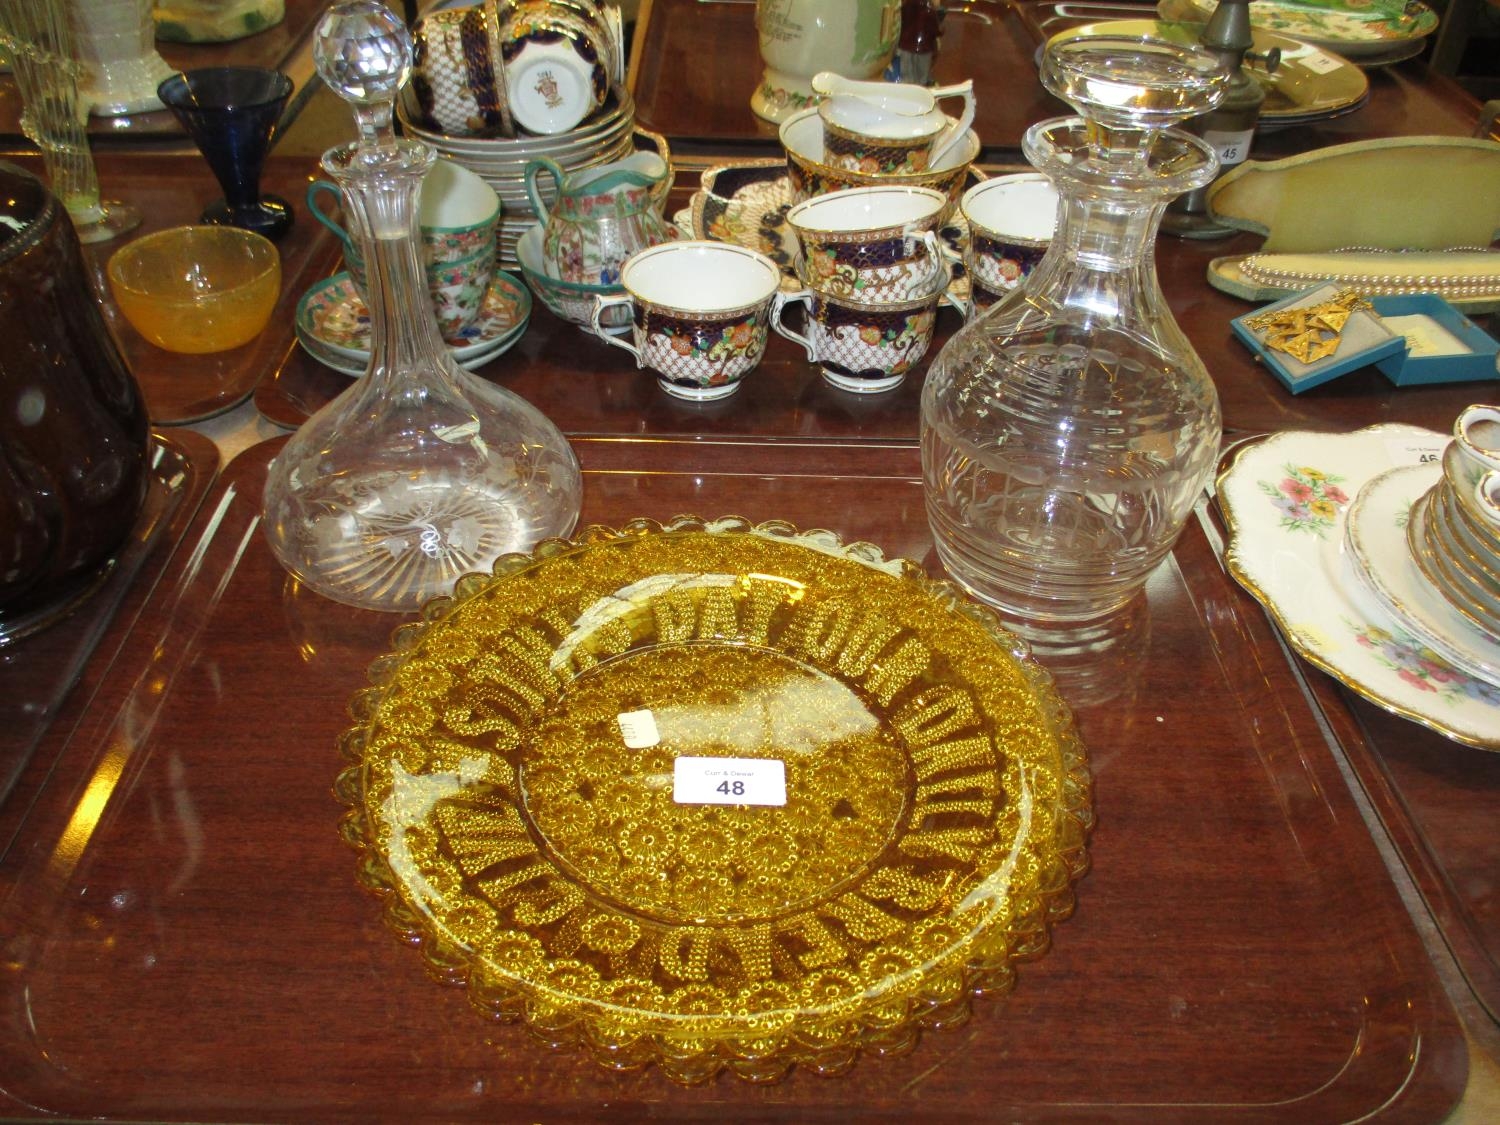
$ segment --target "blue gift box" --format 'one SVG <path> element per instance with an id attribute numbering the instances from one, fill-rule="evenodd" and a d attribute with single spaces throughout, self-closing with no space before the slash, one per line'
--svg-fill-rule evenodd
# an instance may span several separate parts
<path id="1" fill-rule="evenodd" d="M 1405 338 L 1390 331 L 1373 312 L 1362 310 L 1351 312 L 1340 336 L 1338 346 L 1333 354 L 1310 363 L 1304 363 L 1289 354 L 1264 346 L 1265 332 L 1251 328 L 1246 322 L 1265 313 L 1304 306 L 1314 306 L 1331 301 L 1344 287 L 1331 282 L 1266 306 L 1230 321 L 1232 330 L 1294 395 L 1318 386 L 1349 372 L 1405 352 Z"/>
<path id="2" fill-rule="evenodd" d="M 1376 312 L 1403 341 L 1403 350 L 1378 361 L 1377 367 L 1392 383 L 1399 386 L 1481 380 L 1500 376 L 1500 344 L 1445 300 L 1433 294 L 1374 297 L 1371 302 Z"/>

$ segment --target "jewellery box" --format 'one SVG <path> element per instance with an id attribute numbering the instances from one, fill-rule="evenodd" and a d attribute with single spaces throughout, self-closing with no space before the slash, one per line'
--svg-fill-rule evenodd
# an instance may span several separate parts
<path id="1" fill-rule="evenodd" d="M 1500 232 L 1500 144 L 1489 140 L 1432 136 L 1365 141 L 1331 147 L 1275 161 L 1248 161 L 1228 171 L 1208 189 L 1207 204 L 1211 217 L 1224 225 L 1265 234 L 1265 242 L 1257 252 L 1214 258 L 1207 271 L 1210 285 L 1253 301 L 1275 300 L 1331 281 L 1367 296 L 1429 293 L 1470 314 L 1500 310 L 1500 253 L 1489 248 Z"/>

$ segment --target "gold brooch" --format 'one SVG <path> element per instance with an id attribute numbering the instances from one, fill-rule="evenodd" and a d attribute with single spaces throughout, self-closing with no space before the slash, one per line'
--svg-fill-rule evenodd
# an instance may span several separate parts
<path id="1" fill-rule="evenodd" d="M 1263 342 L 1266 347 L 1289 354 L 1304 364 L 1310 364 L 1335 354 L 1339 346 L 1343 330 L 1351 314 L 1357 310 L 1372 310 L 1370 302 L 1353 290 L 1339 290 L 1329 301 L 1314 305 L 1290 307 L 1262 313 L 1247 319 L 1245 323 L 1251 329 L 1264 332 Z"/>

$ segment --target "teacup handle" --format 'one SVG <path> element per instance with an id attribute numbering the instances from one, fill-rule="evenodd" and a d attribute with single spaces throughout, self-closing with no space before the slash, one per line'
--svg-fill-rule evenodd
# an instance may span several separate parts
<path id="1" fill-rule="evenodd" d="M 812 314 L 812 291 L 806 288 L 790 293 L 779 292 L 774 296 L 770 312 L 770 323 L 776 333 L 797 344 L 802 348 L 811 362 L 819 362 L 816 347 L 808 336 L 796 332 L 785 325 L 783 317 L 787 306 L 799 303 L 803 305 L 806 315 L 810 318 Z"/>
<path id="2" fill-rule="evenodd" d="M 933 263 L 933 268 L 927 276 L 917 278 L 908 285 L 907 292 L 908 297 L 915 297 L 927 291 L 936 284 L 938 274 L 945 275 L 944 288 L 951 280 L 952 270 L 950 257 L 945 253 L 942 241 L 934 231 L 923 231 L 919 238 L 926 248 L 929 261 Z"/>
<path id="3" fill-rule="evenodd" d="M 972 79 L 952 85 L 932 88 L 929 92 L 938 100 L 957 97 L 963 100 L 964 106 L 959 119 L 940 134 L 929 157 L 929 167 L 935 167 L 952 148 L 963 140 L 972 124 L 975 114 Z"/>
<path id="4" fill-rule="evenodd" d="M 1500 447 L 1478 444 L 1470 433 L 1471 428 L 1482 423 L 1500 424 L 1500 405 L 1474 404 L 1465 408 L 1459 415 L 1454 425 L 1454 436 L 1464 453 L 1493 470 L 1500 469 Z"/>
<path id="5" fill-rule="evenodd" d="M 347 251 L 354 246 L 351 237 L 339 224 L 322 212 L 317 203 L 317 197 L 324 192 L 330 193 L 338 200 L 342 200 L 340 188 L 332 182 L 321 180 L 315 180 L 308 186 L 305 197 L 307 206 L 312 215 L 340 239 Z"/>
<path id="6" fill-rule="evenodd" d="M 530 160 L 526 167 L 524 175 L 524 186 L 527 197 L 539 221 L 545 222 L 551 210 L 550 206 L 543 200 L 537 182 L 538 176 L 545 171 L 554 178 L 556 194 L 561 194 L 566 176 L 566 171 L 556 162 L 547 156 Z"/>
<path id="7" fill-rule="evenodd" d="M 607 331 L 602 324 L 602 317 L 607 309 L 620 306 L 632 308 L 632 300 L 628 293 L 611 295 L 599 294 L 594 295 L 594 306 L 590 315 L 589 331 L 607 343 L 619 347 L 631 353 L 635 358 L 637 367 L 642 369 L 645 365 L 640 350 L 624 336 L 616 336 Z"/>
<path id="8" fill-rule="evenodd" d="M 1492 528 L 1500 533 L 1500 470 L 1490 469 L 1483 474 L 1475 486 L 1474 493 L 1479 511 Z"/>

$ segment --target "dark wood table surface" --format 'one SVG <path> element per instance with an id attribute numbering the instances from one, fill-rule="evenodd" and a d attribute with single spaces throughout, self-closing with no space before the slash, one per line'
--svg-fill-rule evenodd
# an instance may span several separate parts
<path id="1" fill-rule="evenodd" d="M 309 183 L 320 174 L 310 158 L 271 156 L 267 161 L 261 188 L 292 203 L 295 217 L 292 227 L 277 243 L 282 262 L 282 291 L 267 330 L 247 344 L 223 352 L 192 354 L 170 352 L 143 338 L 121 314 L 108 290 L 107 260 L 126 242 L 154 231 L 197 222 L 203 208 L 223 195 L 205 160 L 196 152 L 139 154 L 110 151 L 96 159 L 103 197 L 127 199 L 142 214 L 141 226 L 113 240 L 85 245 L 85 258 L 93 270 L 92 280 L 108 321 L 143 392 L 149 416 L 158 426 L 191 423 L 221 414 L 251 396 L 267 371 L 279 368 L 295 345 L 291 330 L 300 296 L 338 260 L 338 239 L 307 213 L 303 199 Z M 44 177 L 41 159 L 25 149 L 0 152 L 0 156 Z"/>
<path id="2" fill-rule="evenodd" d="M 192 44 L 163 42 L 157 44 L 159 54 L 171 66 L 178 69 L 228 65 L 278 68 L 293 79 L 295 88 L 282 122 L 288 123 L 313 90 L 313 72 L 311 62 L 311 34 L 330 0 L 285 0 L 285 18 L 275 26 L 250 36 L 229 42 Z M 162 111 L 110 117 L 90 116 L 87 128 L 93 143 L 116 141 L 190 143 L 170 112 Z M 23 103 L 13 76 L 8 72 L 0 75 L 0 142 L 22 139 L 20 124 Z"/>
<path id="3" fill-rule="evenodd" d="M 690 152 L 695 140 L 756 150 L 776 143 L 776 128 L 751 114 L 748 103 L 762 72 L 752 3 L 705 3 L 700 0 L 650 0 L 635 39 L 639 58 L 635 94 L 639 122 Z M 1046 93 L 1038 83 L 1035 56 L 1041 40 L 1038 27 L 1061 6 L 1075 23 L 1133 15 L 1154 19 L 1154 6 L 1023 1 L 1012 4 L 971 4 L 946 19 L 934 71 L 935 83 L 975 80 L 976 117 L 973 128 L 982 141 L 984 160 L 1021 160 L 1020 143 L 1025 129 L 1038 120 L 1068 112 L 1067 107 Z M 1476 121 L 1472 101 L 1454 82 L 1429 72 L 1419 60 L 1368 71 L 1372 97 L 1360 111 L 1338 119 L 1258 134 L 1252 150 L 1253 158 L 1268 159 L 1328 145 L 1378 137 L 1426 134 L 1469 135 Z"/>
<path id="4" fill-rule="evenodd" d="M 12 795 L 0 805 L 0 1114 L 194 1120 L 577 1119 L 877 1120 L 881 1119 L 1440 1120 L 1466 1085 L 1466 1041 L 1500 1059 L 1500 911 L 1493 813 L 1500 758 L 1462 747 L 1367 705 L 1286 652 L 1264 614 L 1219 566 L 1212 523 L 1190 526 L 1116 647 L 1096 659 L 1050 658 L 1091 752 L 1099 820 L 1077 910 L 1009 996 L 983 1002 L 967 1027 L 928 1035 L 908 1058 L 862 1060 L 852 1077 L 752 1088 L 726 1078 L 697 1091 L 673 1088 L 656 1073 L 611 1075 L 571 1052 L 550 1053 L 516 1027 L 486 1026 L 382 929 L 378 905 L 358 890 L 331 793 L 344 706 L 396 621 L 311 598 L 275 568 L 256 525 L 267 446 L 230 464 L 187 532 L 155 553 L 118 614 L 92 624 L 96 654 L 14 760 Z M 699 407 L 668 398 L 629 359 L 538 308 L 521 343 L 480 371 L 538 404 L 572 437 L 586 468 L 585 523 L 728 513 L 830 528 L 936 567 L 923 514 L 915 445 L 920 372 L 892 394 L 865 399 L 833 389 L 780 337 L 739 394 Z M 1373 368 L 1292 397 L 1231 338 L 1227 320 L 1250 307 L 1206 286 L 1207 259 L 1254 246 L 1250 235 L 1216 243 L 1160 240 L 1157 266 L 1174 312 L 1216 379 L 1231 436 L 1285 429 L 1344 430 L 1395 420 L 1446 430 L 1461 406 L 1494 393 L 1494 383 L 1395 389 Z M 649 33 L 637 93 L 643 123 L 670 136 L 717 145 L 699 164 L 772 151 L 747 109 L 759 59 L 734 47 L 752 6 L 654 0 Z M 295 345 L 289 310 L 313 279 L 338 267 L 336 245 L 307 219 L 299 191 L 281 308 L 247 369 L 259 411 L 290 427 L 349 384 Z M 1264 156 L 1371 135 L 1467 132 L 1477 107 L 1414 62 L 1373 72 L 1371 105 L 1333 123 L 1270 134 Z M 1025 25 L 1009 13 L 988 24 L 950 20 L 944 59 L 971 39 L 987 73 L 1017 76 L 993 102 L 1021 127 L 1060 108 L 1037 89 Z M 125 157 L 100 162 L 105 189 L 187 211 L 214 191 L 207 169 L 134 160 L 150 146 L 129 146 Z M 192 373 L 146 355 L 124 340 L 143 385 Z M 281 156 L 273 177 L 287 192 L 318 174 L 313 159 Z M 0 685 L 58 683 L 11 661 Z M 715 65 L 677 41 L 696 25 Z M 676 201 L 694 186 L 691 143 Z M 959 323 L 944 311 L 940 339 Z"/>

